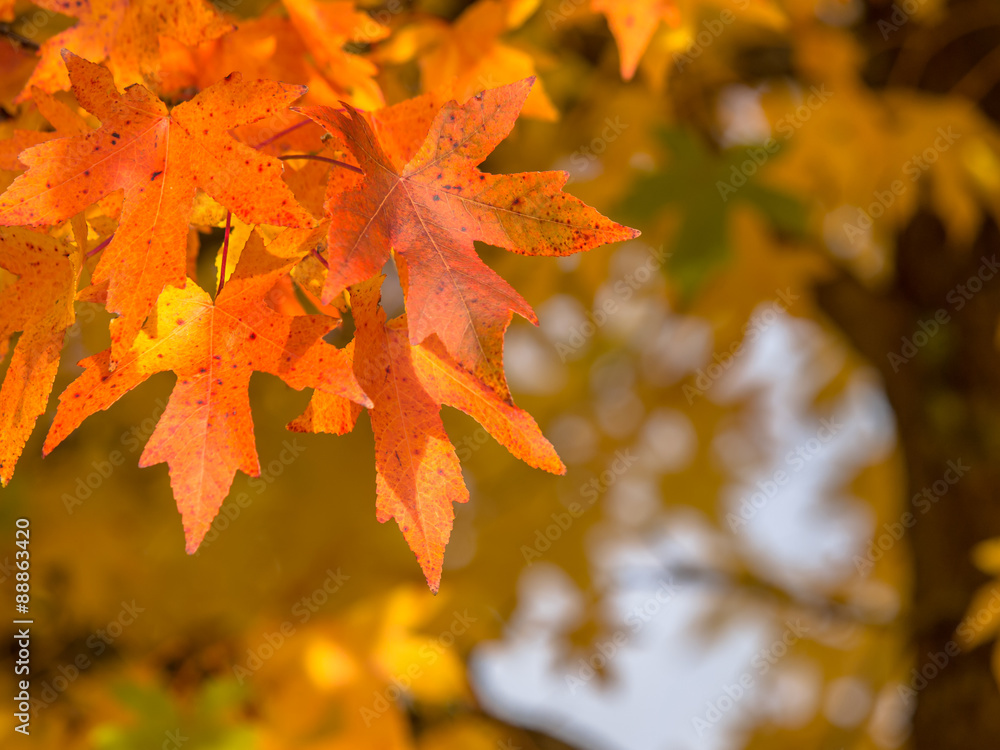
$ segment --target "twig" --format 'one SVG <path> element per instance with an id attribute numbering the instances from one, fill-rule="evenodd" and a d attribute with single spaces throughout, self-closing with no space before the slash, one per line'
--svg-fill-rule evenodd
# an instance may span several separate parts
<path id="1" fill-rule="evenodd" d="M 231 211 L 227 211 L 225 232 L 222 253 L 219 284 L 218 289 L 217 296 L 222 293 L 226 278 L 226 270 L 229 240 L 231 225 Z"/>
<path id="2" fill-rule="evenodd" d="M 279 156 L 278 160 L 300 159 L 320 161 L 338 166 L 360 174 L 364 174 L 363 170 L 347 163 L 333 159 L 316 155 L 302 154 L 290 154 L 292 155 Z"/>

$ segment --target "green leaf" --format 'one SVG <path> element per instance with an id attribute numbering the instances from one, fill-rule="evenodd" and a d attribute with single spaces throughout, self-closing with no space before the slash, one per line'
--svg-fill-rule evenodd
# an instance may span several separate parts
<path id="1" fill-rule="evenodd" d="M 762 184 L 758 177 L 768 161 L 781 153 L 782 145 L 774 141 L 769 151 L 761 147 L 739 147 L 720 152 L 712 151 L 699 136 L 687 129 L 663 129 L 657 134 L 670 158 L 659 171 L 638 177 L 619 211 L 629 220 L 638 224 L 649 233 L 658 218 L 667 210 L 680 211 L 681 223 L 673 240 L 673 252 L 665 269 L 680 290 L 683 302 L 688 302 L 711 276 L 721 270 L 730 254 L 729 213 L 739 203 L 749 204 L 767 218 L 777 232 L 797 236 L 806 233 L 807 209 L 797 198 Z"/>

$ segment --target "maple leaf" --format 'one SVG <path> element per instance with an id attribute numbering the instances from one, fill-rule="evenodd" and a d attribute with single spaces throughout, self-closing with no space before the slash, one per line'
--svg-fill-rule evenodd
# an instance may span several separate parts
<path id="1" fill-rule="evenodd" d="M 379 273 L 394 248 L 405 290 L 411 343 L 418 343 L 435 333 L 458 362 L 506 397 L 508 393 L 501 366 L 503 335 L 514 312 L 538 322 L 528 303 L 477 256 L 472 240 L 484 241 L 522 254 L 565 256 L 609 242 L 636 237 L 638 232 L 611 221 L 576 198 L 560 191 L 569 176 L 564 171 L 499 175 L 485 174 L 476 168 L 510 131 L 534 81 L 527 80 L 483 92 L 461 105 L 451 101 L 439 111 L 422 143 L 405 162 L 396 148 L 386 153 L 373 129 L 357 111 L 347 106 L 347 114 L 327 107 L 298 108 L 329 131 L 342 136 L 364 172 L 364 181 L 328 200 L 327 211 L 332 220 L 328 243 L 328 272 L 323 298 L 326 303 L 345 288 Z"/>
<path id="2" fill-rule="evenodd" d="M 66 49 L 83 58 L 97 62 L 107 61 L 117 84 L 123 87 L 136 83 L 154 83 L 160 67 L 160 36 L 169 37 L 189 46 L 215 39 L 233 28 L 204 0 L 38 0 L 36 4 L 50 11 L 78 18 L 81 23 L 54 36 L 41 45 L 41 58 L 28 83 L 48 92 L 68 89 L 71 81 L 61 52 Z M 27 99 L 27 86 L 18 99 Z"/>
<path id="3" fill-rule="evenodd" d="M 16 0 L 0 0 L 0 21 L 11 21 L 15 18 L 14 8 Z"/>
<path id="4" fill-rule="evenodd" d="M 117 368 L 110 370 L 110 349 L 81 361 L 86 371 L 61 394 L 57 414 L 43 447 L 46 456 L 89 415 L 106 408 L 155 373 L 171 370 L 178 379 L 165 410 L 139 459 L 143 467 L 167 461 L 173 490 L 184 524 L 187 553 L 195 552 L 228 491 L 237 469 L 253 477 L 260 474 L 247 389 L 253 370 L 276 375 L 293 388 L 315 387 L 367 405 L 371 403 L 360 389 L 345 354 L 322 339 L 337 323 L 326 316 L 286 316 L 269 307 L 264 297 L 301 257 L 310 240 L 308 230 L 287 230 L 265 248 L 259 235 L 253 234 L 231 279 L 214 301 L 190 279 L 183 288 L 168 287 L 161 293 L 156 309 Z"/>
<path id="5" fill-rule="evenodd" d="M 675 27 L 679 21 L 679 16 L 674 0 L 592 0 L 591 6 L 594 11 L 605 15 L 619 49 L 621 77 L 627 81 L 633 77 L 642 57 L 661 21 L 665 21 Z"/>
<path id="6" fill-rule="evenodd" d="M 378 71 L 374 64 L 361 55 L 350 53 L 342 47 L 350 41 L 366 42 L 383 36 L 389 32 L 368 16 L 354 11 L 351 3 L 296 4 L 296 14 L 289 18 L 269 16 L 242 20 L 237 30 L 192 49 L 165 38 L 160 41 L 163 58 L 161 77 L 163 90 L 181 95 L 186 88 L 202 89 L 235 70 L 241 71 L 244 75 L 307 85 L 309 103 L 337 105 L 340 100 L 345 100 L 362 109 L 375 109 L 384 106 L 384 96 L 374 77 Z M 346 6 L 346 16 L 339 15 L 343 11 L 339 6 Z M 292 15 L 293 6 L 287 8 Z"/>
<path id="7" fill-rule="evenodd" d="M 11 478 L 17 461 L 38 417 L 44 412 L 58 368 L 61 350 L 66 330 L 75 320 L 73 303 L 80 266 L 76 255 L 69 246 L 57 239 L 23 229 L 0 227 L 0 267 L 19 276 L 16 282 L 0 289 L 0 342 L 6 343 L 13 332 L 22 331 L 0 390 L 0 482 L 5 486 Z"/>
<path id="8" fill-rule="evenodd" d="M 287 18 L 266 17 L 244 21 L 236 30 L 217 39 L 192 48 L 186 47 L 177 42 L 163 38 L 160 43 L 163 50 L 161 78 L 161 94 L 184 100 L 190 91 L 201 91 L 236 70 L 248 78 L 273 80 L 308 86 L 309 102 L 335 104 L 341 99 L 307 60 L 307 51 L 300 37 Z"/>
<path id="9" fill-rule="evenodd" d="M 116 190 L 125 191 L 120 224 L 92 276 L 94 286 L 107 285 L 107 308 L 121 315 L 112 322 L 112 366 L 127 349 L 164 286 L 184 284 L 189 214 L 199 187 L 248 223 L 303 227 L 314 223 L 281 179 L 282 162 L 239 143 L 227 133 L 234 126 L 259 120 L 283 108 L 302 94 L 303 88 L 267 81 L 244 82 L 237 72 L 168 112 L 162 102 L 141 86 L 130 86 L 123 96 L 118 92 L 107 69 L 66 52 L 77 100 L 103 123 L 99 129 L 85 135 L 49 141 L 24 151 L 18 158 L 29 167 L 0 198 L 0 225 L 48 225 L 69 218 Z"/>
<path id="10" fill-rule="evenodd" d="M 42 132 L 31 130 L 15 130 L 13 136 L 0 142 L 0 169 L 20 171 L 25 168 L 19 161 L 18 157 L 26 149 L 55 138 L 86 134 L 90 129 L 85 120 L 68 106 L 50 94 L 32 86 L 32 99 L 39 111 L 54 128 L 56 132 Z"/>
<path id="11" fill-rule="evenodd" d="M 681 129 L 663 130 L 658 132 L 659 138 L 671 155 L 669 164 L 660 171 L 641 175 L 621 202 L 622 212 L 638 220 L 661 216 L 666 205 L 677 205 L 682 224 L 672 242 L 674 250 L 668 264 L 671 276 L 675 279 L 685 300 L 689 301 L 712 274 L 717 272 L 730 256 L 730 218 L 735 206 L 748 203 L 769 220 L 773 227 L 793 236 L 804 235 L 807 223 L 806 207 L 795 198 L 762 182 L 755 174 L 749 178 L 740 170 L 749 157 L 746 147 L 729 149 L 715 154 L 692 132 Z M 782 148 L 778 144 L 769 155 L 777 156 Z M 734 174 L 743 180 L 734 188 Z"/>
<path id="12" fill-rule="evenodd" d="M 338 93 L 356 101 L 360 107 L 375 108 L 385 105 L 382 93 L 374 78 L 379 70 L 372 62 L 359 55 L 351 54 L 343 49 L 347 42 L 371 43 L 389 36 L 390 30 L 365 13 L 356 10 L 353 0 L 345 2 L 317 2 L 313 0 L 282 0 L 291 22 L 299 33 L 317 68 Z"/>
<path id="13" fill-rule="evenodd" d="M 515 82 L 536 75 L 535 62 L 530 54 L 501 41 L 502 35 L 521 25 L 537 8 L 538 2 L 512 3 L 508 0 L 480 0 L 470 6 L 452 23 L 433 17 L 422 19 L 401 30 L 384 48 L 377 51 L 376 58 L 385 62 L 402 63 L 416 56 L 420 67 L 423 89 L 441 93 L 444 97 L 464 101 L 481 90 Z M 529 94 L 522 111 L 523 115 L 551 121 L 556 120 L 559 114 L 540 83 Z"/>
<path id="14" fill-rule="evenodd" d="M 345 350 L 353 361 L 355 376 L 374 404 L 370 410 L 375 441 L 377 480 L 377 516 L 380 522 L 395 518 L 434 592 L 440 585 L 442 560 L 453 522 L 453 504 L 469 500 L 457 457 L 440 418 L 441 406 L 447 404 L 472 416 L 511 453 L 532 466 L 557 474 L 565 473 L 565 467 L 530 415 L 506 400 L 459 366 L 434 336 L 417 346 L 409 343 L 405 316 L 386 322 L 385 311 L 378 305 L 381 275 L 373 280 L 350 288 L 352 310 L 357 326 L 356 340 Z M 361 408 L 343 398 L 316 390 L 305 412 L 288 426 L 293 431 L 345 434 L 351 430 Z"/>

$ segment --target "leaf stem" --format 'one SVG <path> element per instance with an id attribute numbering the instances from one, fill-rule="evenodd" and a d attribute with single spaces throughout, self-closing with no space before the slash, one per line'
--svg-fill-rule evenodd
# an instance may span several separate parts
<path id="1" fill-rule="evenodd" d="M 329 269 L 329 264 L 327 260 L 322 256 L 318 249 L 314 247 L 312 249 L 312 253 L 319 261 L 325 268 Z"/>
<path id="2" fill-rule="evenodd" d="M 312 122 L 310 119 L 306 119 L 288 128 L 279 132 L 273 136 L 253 146 L 253 148 L 258 149 L 262 148 L 270 144 L 276 140 Z"/>
<path id="3" fill-rule="evenodd" d="M 12 45 L 21 47 L 34 52 L 38 52 L 40 48 L 39 44 L 25 37 L 18 33 L 7 23 L 0 23 L 0 37 L 7 38 Z"/>
<path id="4" fill-rule="evenodd" d="M 219 284 L 217 296 L 222 293 L 226 278 L 226 270 L 228 249 L 231 225 L 231 211 L 227 211 L 225 232 L 222 253 Z"/>
<path id="5" fill-rule="evenodd" d="M 364 174 L 363 170 L 347 163 L 333 159 L 316 155 L 302 154 L 292 154 L 288 155 L 276 157 L 280 160 L 299 159 L 314 160 L 332 164 L 360 174 Z"/>
<path id="6" fill-rule="evenodd" d="M 110 243 L 114 236 L 114 233 L 113 233 L 103 241 L 93 248 L 86 253 L 86 257 L 88 258 L 96 254 L 102 250 Z"/>

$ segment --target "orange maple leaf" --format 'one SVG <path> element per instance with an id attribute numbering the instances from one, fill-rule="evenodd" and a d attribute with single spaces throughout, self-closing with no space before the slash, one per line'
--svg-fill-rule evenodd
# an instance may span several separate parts
<path id="1" fill-rule="evenodd" d="M 110 349 L 81 361 L 86 371 L 61 394 L 57 414 L 43 447 L 46 455 L 89 415 L 106 408 L 155 373 L 171 370 L 179 377 L 165 410 L 140 457 L 140 467 L 167 461 L 173 490 L 183 520 L 187 553 L 195 552 L 229 490 L 237 469 L 253 477 L 260 474 L 247 389 L 253 370 L 275 374 L 293 388 L 313 387 L 370 406 L 353 374 L 346 354 L 322 340 L 338 322 L 325 316 L 287 316 L 276 311 L 265 302 L 269 291 L 303 256 L 302 247 L 312 247 L 308 230 L 286 230 L 266 247 L 255 232 L 244 249 L 234 274 L 214 302 L 190 279 L 183 288 L 166 287 L 158 300 L 157 308 L 115 370 L 110 370 Z"/>
<path id="2" fill-rule="evenodd" d="M 233 28 L 205 0 L 36 0 L 36 4 L 50 11 L 79 18 L 80 23 L 54 36 L 41 45 L 41 58 L 28 83 L 49 92 L 70 88 L 70 78 L 61 53 L 65 48 L 86 59 L 98 62 L 107 61 L 117 84 L 122 87 L 136 83 L 153 84 L 159 71 L 160 61 L 160 36 L 168 37 L 190 46 L 217 38 Z M 27 99 L 27 86 L 18 99 Z"/>
<path id="3" fill-rule="evenodd" d="M 419 63 L 423 89 L 441 94 L 443 98 L 464 101 L 481 90 L 515 82 L 536 75 L 535 61 L 528 52 L 505 43 L 501 39 L 503 34 L 520 26 L 533 11 L 535 3 L 513 3 L 508 0 L 480 0 L 467 8 L 451 23 L 433 16 L 420 19 L 398 32 L 390 42 L 376 52 L 376 59 L 394 63 L 406 62 L 415 56 Z M 522 115 L 552 121 L 556 120 L 559 114 L 540 82 L 531 91 L 523 107 Z"/>
<path id="4" fill-rule="evenodd" d="M 75 320 L 73 303 L 80 266 L 77 254 L 60 240 L 23 229 L 0 227 L 0 267 L 19 276 L 16 282 L 0 290 L 0 340 L 4 346 L 13 332 L 22 331 L 0 390 L 0 484 L 5 486 L 11 478 L 17 461 L 38 417 L 44 412 L 57 372 L 65 333 Z"/>
<path id="5" fill-rule="evenodd" d="M 236 69 L 248 77 L 263 78 L 308 86 L 308 103 L 337 105 L 341 99 L 363 109 L 375 109 L 384 105 L 384 98 L 378 83 L 373 79 L 378 70 L 365 58 L 337 47 L 335 62 L 320 69 L 298 29 L 288 18 L 266 16 L 261 18 L 242 20 L 238 29 L 212 41 L 190 49 L 173 40 L 161 39 L 162 64 L 161 79 L 163 91 L 181 95 L 184 89 L 193 88 L 200 91 Z M 327 45 L 332 40 L 321 36 Z M 343 36 L 341 44 L 348 40 Z"/>
<path id="6" fill-rule="evenodd" d="M 55 129 L 55 132 L 43 132 L 31 130 L 15 130 L 11 138 L 0 141 L 0 170 L 21 171 L 25 168 L 20 162 L 18 158 L 23 151 L 33 146 L 56 138 L 77 135 L 83 135 L 89 131 L 86 121 L 68 106 L 50 94 L 32 86 L 32 99 L 38 110 Z"/>
<path id="7" fill-rule="evenodd" d="M 118 229 L 93 273 L 92 284 L 107 287 L 107 307 L 121 316 L 112 322 L 112 367 L 127 349 L 164 286 L 184 284 L 189 214 L 199 187 L 248 223 L 306 227 L 315 223 L 281 179 L 282 163 L 234 140 L 227 131 L 238 125 L 253 122 L 284 108 L 303 93 L 303 88 L 269 81 L 244 82 L 237 72 L 169 112 L 161 101 L 141 86 L 131 86 L 121 96 L 107 69 L 66 52 L 77 100 L 103 123 L 99 129 L 82 136 L 52 140 L 24 151 L 19 159 L 29 167 L 0 198 L 0 225 L 49 225 L 68 218 L 116 190 L 124 190 L 124 202 Z"/>
<path id="8" fill-rule="evenodd" d="M 679 13 L 674 0 L 592 0 L 591 6 L 594 11 L 605 15 L 619 50 L 621 77 L 627 81 L 633 77 L 642 57 L 661 21 L 665 21 L 675 27 L 679 22 Z"/>
<path id="9" fill-rule="evenodd" d="M 365 13 L 356 11 L 354 1 L 320 2 L 313 0 L 282 0 L 291 22 L 299 33 L 316 67 L 336 91 L 363 108 L 374 109 L 384 105 L 383 95 L 374 78 L 378 71 L 375 64 L 361 56 L 344 51 L 344 45 L 349 42 L 371 43 L 389 36 L 390 30 Z"/>
<path id="10" fill-rule="evenodd" d="M 564 256 L 606 243 L 636 237 L 638 231 L 617 224 L 561 189 L 569 176 L 564 171 L 499 175 L 485 174 L 476 168 L 510 131 L 534 81 L 526 80 L 480 93 L 461 106 L 451 101 L 439 111 L 421 145 L 405 161 L 395 148 L 387 154 L 374 130 L 356 110 L 347 106 L 347 114 L 327 107 L 307 107 L 298 109 L 330 131 L 343 137 L 365 175 L 354 188 L 333 196 L 326 205 L 332 223 L 327 245 L 329 269 L 323 295 L 325 303 L 349 286 L 376 275 L 395 250 L 405 291 L 411 343 L 416 344 L 435 333 L 458 362 L 506 397 L 508 393 L 502 370 L 503 335 L 514 311 L 533 322 L 538 322 L 528 303 L 477 256 L 472 240 L 484 241 L 522 254 Z"/>
<path id="11" fill-rule="evenodd" d="M 378 305 L 381 276 L 350 289 L 351 307 L 357 327 L 356 339 L 345 351 L 352 358 L 355 376 L 374 404 L 369 410 L 375 439 L 377 480 L 377 517 L 381 523 L 395 517 L 433 592 L 439 590 L 443 557 L 454 519 L 452 504 L 467 502 L 468 496 L 457 456 L 440 419 L 441 406 L 447 404 L 472 416 L 511 453 L 531 466 L 562 475 L 566 468 L 529 414 L 510 403 L 455 363 L 435 336 L 415 347 L 409 343 L 405 316 L 386 323 L 385 311 Z M 293 431 L 345 434 L 351 430 L 361 408 L 343 398 L 316 391 L 305 412 L 288 426 Z"/>

